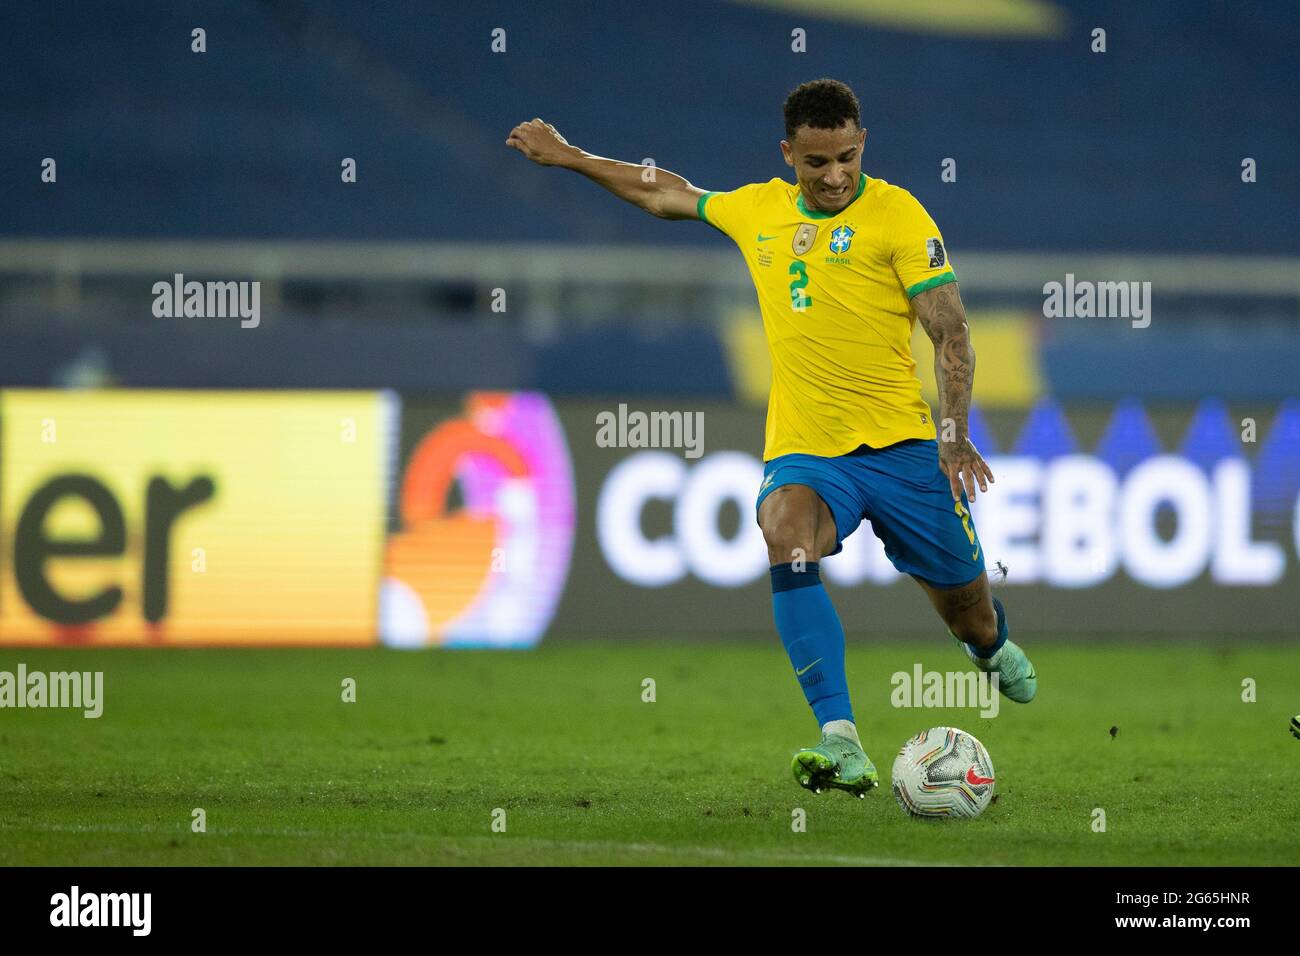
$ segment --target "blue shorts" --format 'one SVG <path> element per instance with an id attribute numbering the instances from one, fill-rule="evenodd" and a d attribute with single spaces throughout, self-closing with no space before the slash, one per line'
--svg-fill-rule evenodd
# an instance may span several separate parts
<path id="1" fill-rule="evenodd" d="M 842 550 L 842 543 L 866 518 L 884 545 L 886 554 L 898 571 L 915 576 L 935 588 L 950 589 L 970 583 L 985 570 L 982 550 L 963 490 L 960 502 L 953 500 L 949 481 L 939 466 L 936 440 L 909 439 L 877 450 L 866 446 L 837 458 L 792 453 L 767 461 L 756 507 L 776 488 L 793 484 L 810 486 L 828 505 L 836 526 L 835 554 Z"/>

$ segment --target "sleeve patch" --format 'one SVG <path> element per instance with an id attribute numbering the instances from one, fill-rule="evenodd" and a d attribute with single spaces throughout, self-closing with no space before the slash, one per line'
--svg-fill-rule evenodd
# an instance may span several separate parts
<path id="1" fill-rule="evenodd" d="M 946 261 L 946 254 L 941 240 L 936 237 L 926 240 L 926 247 L 929 258 L 929 268 L 940 268 L 944 266 Z"/>

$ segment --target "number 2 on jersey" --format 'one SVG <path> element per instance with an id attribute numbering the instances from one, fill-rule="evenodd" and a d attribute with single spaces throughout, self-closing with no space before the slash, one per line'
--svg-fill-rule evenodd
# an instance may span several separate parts
<path id="1" fill-rule="evenodd" d="M 794 260 L 789 267 L 788 273 L 797 277 L 790 283 L 790 290 L 793 309 L 798 312 L 806 311 L 812 304 L 812 298 L 803 291 L 809 282 L 805 263 L 800 260 Z"/>

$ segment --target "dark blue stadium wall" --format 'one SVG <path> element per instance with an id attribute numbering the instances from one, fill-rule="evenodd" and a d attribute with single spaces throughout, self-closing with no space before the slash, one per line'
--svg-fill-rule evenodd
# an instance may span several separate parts
<path id="1" fill-rule="evenodd" d="M 216 4 L 148 1 L 108 5 L 44 0 L 0 4 L 8 55 L 0 62 L 5 148 L 0 154 L 5 235 L 361 238 L 718 243 L 704 227 L 656 222 L 563 172 L 533 168 L 502 144 L 514 123 L 541 115 L 591 151 L 636 161 L 649 158 L 707 188 L 722 189 L 786 174 L 778 150 L 781 98 L 799 81 L 830 74 L 852 83 L 863 101 L 870 174 L 907 186 L 931 209 L 954 249 L 1142 250 L 1296 254 L 1300 115 L 1296 108 L 1300 5 L 1055 0 L 1064 15 L 1054 35 L 1038 38 L 962 37 L 865 26 L 734 3 L 440 3 L 253 0 Z M 38 182 L 39 164 L 48 155 L 60 163 L 57 190 Z M 341 158 L 356 158 L 360 181 L 346 188 L 338 181 Z M 1248 155 L 1258 161 L 1258 183 L 1242 184 L 1239 164 Z M 1107 30 L 1107 53 L 1089 52 L 1089 33 L 1097 25 Z M 940 161 L 949 156 L 958 162 L 958 182 L 940 183 Z M 190 29 L 206 28 L 208 52 L 190 53 Z M 790 30 L 808 31 L 808 53 L 790 53 Z M 507 52 L 490 52 L 490 32 L 506 28 Z"/>

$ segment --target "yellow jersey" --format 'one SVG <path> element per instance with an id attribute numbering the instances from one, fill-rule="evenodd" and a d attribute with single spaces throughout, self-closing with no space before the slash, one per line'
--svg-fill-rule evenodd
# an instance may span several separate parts
<path id="1" fill-rule="evenodd" d="M 853 201 L 833 215 L 805 207 L 799 186 L 780 179 L 743 186 L 730 192 L 708 192 L 699 198 L 696 215 L 730 237 L 742 251 L 756 288 L 772 364 L 764 460 L 795 452 L 833 458 L 865 445 L 881 448 L 909 438 L 934 439 L 936 432 L 930 408 L 923 399 L 910 344 L 915 315 L 910 299 L 924 290 L 957 280 L 937 226 L 919 203 L 908 191 L 862 173 Z"/>

